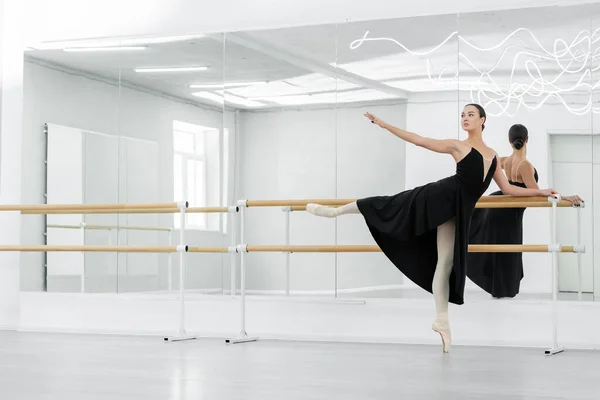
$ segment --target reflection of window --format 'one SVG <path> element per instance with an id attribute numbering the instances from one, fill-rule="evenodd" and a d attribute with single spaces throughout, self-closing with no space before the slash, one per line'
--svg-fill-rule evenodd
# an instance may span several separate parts
<path id="1" fill-rule="evenodd" d="M 228 141 L 228 130 L 223 131 L 223 178 L 220 173 L 220 133 L 218 129 L 185 123 L 180 121 L 173 122 L 174 172 L 174 201 L 188 200 L 190 207 L 200 207 L 222 205 L 227 205 Z M 225 229 L 227 222 L 227 214 L 219 214 L 193 213 L 186 216 L 186 227 L 193 229 L 200 229 L 219 230 L 219 218 L 223 216 L 223 225 Z M 174 214 L 174 227 L 179 229 L 179 214 Z M 183 182 L 187 182 L 187 188 L 184 188 Z"/>

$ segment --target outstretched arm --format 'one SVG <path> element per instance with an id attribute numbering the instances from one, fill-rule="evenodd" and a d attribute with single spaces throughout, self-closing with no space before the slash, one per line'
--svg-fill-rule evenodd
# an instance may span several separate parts
<path id="1" fill-rule="evenodd" d="M 458 140 L 454 139 L 449 139 L 439 140 L 421 136 L 415 133 L 398 128 L 383 121 L 374 115 L 369 113 L 365 113 L 365 116 L 373 123 L 389 131 L 398 137 L 408 142 L 435 152 L 455 155 L 459 151 Z"/>
<path id="2" fill-rule="evenodd" d="M 547 197 L 558 193 L 551 189 L 524 188 L 512 185 L 508 181 L 500 165 L 497 163 L 496 169 L 493 176 L 494 180 L 497 184 L 502 192 L 506 195 L 517 196 L 543 196 Z"/>

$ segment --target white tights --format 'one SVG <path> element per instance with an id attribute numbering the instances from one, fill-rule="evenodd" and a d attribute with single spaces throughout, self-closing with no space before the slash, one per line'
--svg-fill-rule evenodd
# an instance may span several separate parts
<path id="1" fill-rule="evenodd" d="M 437 247 L 438 259 L 433 279 L 433 293 L 436 311 L 436 316 L 434 325 L 448 334 L 450 330 L 448 316 L 449 294 L 449 279 L 453 265 L 454 244 L 455 238 L 455 220 L 454 218 L 437 227 Z M 345 214 L 359 214 L 360 212 L 355 201 L 340 207 L 331 207 L 314 204 L 307 204 L 306 210 L 312 214 L 324 217 L 333 218 Z"/>
<path id="2" fill-rule="evenodd" d="M 436 310 L 436 323 L 443 325 L 448 325 L 449 282 L 449 278 L 453 267 L 453 260 L 455 233 L 455 220 L 452 219 L 437 227 L 437 245 L 438 259 L 433 279 L 433 292 Z"/>
<path id="3" fill-rule="evenodd" d="M 316 204 L 311 203 L 307 204 L 306 209 L 309 213 L 319 216 L 325 217 L 332 218 L 345 214 L 360 214 L 356 201 L 339 207 L 333 207 L 323 206 Z"/>

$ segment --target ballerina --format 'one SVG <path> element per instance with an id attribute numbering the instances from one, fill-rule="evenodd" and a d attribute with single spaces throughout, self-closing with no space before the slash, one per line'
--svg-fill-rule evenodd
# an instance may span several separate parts
<path id="1" fill-rule="evenodd" d="M 484 143 L 482 136 L 486 120 L 485 110 L 479 104 L 467 104 L 461 113 L 462 127 L 468 134 L 468 139 L 464 141 L 453 139 L 440 140 L 429 138 L 392 126 L 370 113 L 364 114 L 370 121 L 406 141 L 434 152 L 452 155 L 456 163 L 456 174 L 391 196 L 377 196 L 364 198 L 337 208 L 310 203 L 306 208 L 309 213 L 319 216 L 331 218 L 346 214 L 362 214 L 374 239 L 388 259 L 407 277 L 425 290 L 433 294 L 436 311 L 432 329 L 440 335 L 444 352 L 448 352 L 451 342 L 451 333 L 448 312 L 448 302 L 460 305 L 464 303 L 464 295 L 470 219 L 476 204 L 493 179 L 504 193 L 515 196 L 550 196 L 558 193 L 551 189 L 529 189 L 510 185 L 499 164 L 496 152 Z"/>

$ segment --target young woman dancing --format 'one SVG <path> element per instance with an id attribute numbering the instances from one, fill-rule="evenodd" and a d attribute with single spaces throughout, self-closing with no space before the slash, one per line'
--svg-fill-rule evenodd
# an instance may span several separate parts
<path id="1" fill-rule="evenodd" d="M 451 334 L 448 313 L 448 303 L 463 304 L 470 223 L 471 215 L 478 200 L 487 189 L 493 178 L 504 193 L 515 196 L 550 196 L 557 193 L 553 190 L 528 189 L 510 185 L 498 162 L 497 154 L 484 143 L 482 136 L 486 120 L 484 108 L 477 104 L 467 104 L 461 113 L 462 127 L 468 134 L 468 139 L 464 141 L 452 139 L 438 140 L 425 137 L 390 125 L 369 113 L 364 114 L 372 123 L 389 131 L 403 140 L 434 152 L 452 155 L 456 163 L 456 173 L 449 177 L 389 196 L 379 196 L 363 198 L 355 202 L 336 208 L 312 204 L 307 205 L 307 211 L 315 215 L 332 218 L 345 214 L 362 214 L 374 239 L 388 259 L 406 276 L 422 288 L 433 294 L 435 303 L 436 316 L 431 329 L 440 334 L 444 352 L 448 352 L 451 341 Z"/>

